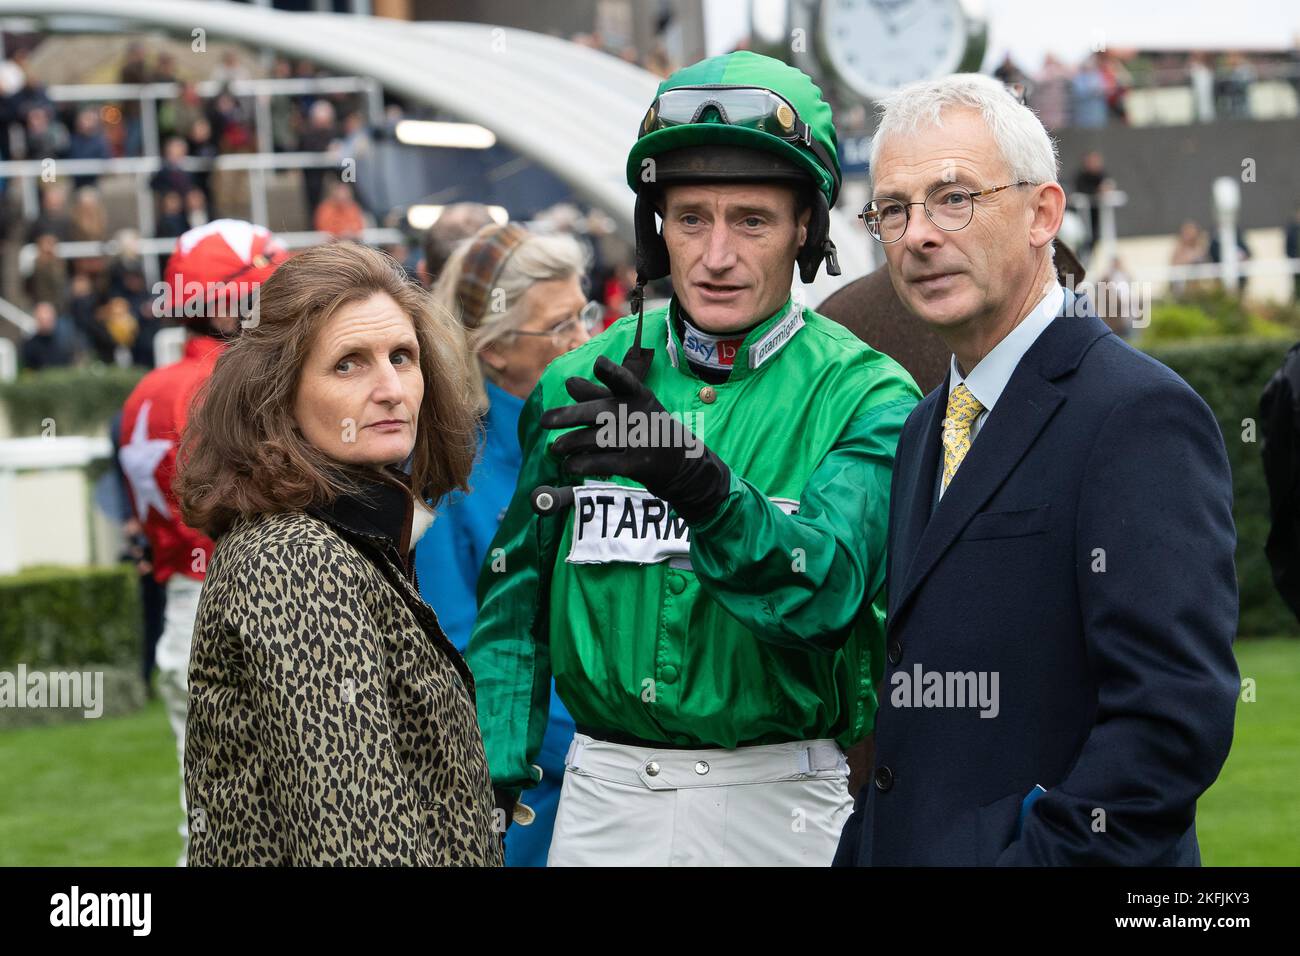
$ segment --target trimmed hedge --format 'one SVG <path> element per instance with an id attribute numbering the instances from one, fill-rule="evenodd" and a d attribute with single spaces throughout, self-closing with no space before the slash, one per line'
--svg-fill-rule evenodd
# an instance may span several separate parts
<path id="1" fill-rule="evenodd" d="M 1300 625 L 1276 592 L 1263 548 L 1269 531 L 1268 493 L 1263 471 L 1258 430 L 1259 397 L 1269 378 L 1280 366 L 1292 339 L 1214 339 L 1174 345 L 1146 345 L 1145 352 L 1177 372 L 1209 404 L 1221 427 L 1233 475 L 1234 495 L 1233 513 L 1238 537 L 1236 564 L 1240 599 L 1239 633 L 1243 636 L 1300 635 Z M 1253 441 L 1247 440 L 1247 430 L 1253 431 Z"/>
<path id="2" fill-rule="evenodd" d="M 61 368 L 24 373 L 12 382 L 0 383 L 0 400 L 5 406 L 13 435 L 19 437 L 41 435 L 43 419 L 53 419 L 56 435 L 98 434 L 124 402 L 144 373 L 144 369 L 99 365 L 90 366 Z"/>
<path id="3" fill-rule="evenodd" d="M 146 689 L 139 673 L 143 625 L 137 574 L 131 565 L 87 568 L 38 567 L 0 578 L 0 669 L 16 680 L 19 664 L 25 664 L 27 673 L 55 671 L 103 672 L 101 716 L 116 716 L 138 710 L 145 702 Z M 0 707 L 0 730 L 81 720 L 85 709 L 45 707 Z"/>
<path id="4" fill-rule="evenodd" d="M 134 712 L 145 704 L 146 690 L 141 678 L 139 664 L 130 666 L 95 664 L 82 667 L 40 669 L 45 670 L 67 670 L 103 674 L 102 686 L 97 688 L 95 703 L 100 718 L 120 716 Z M 0 708 L 0 731 L 26 727 L 51 725 L 74 722 L 85 719 L 88 699 L 82 696 L 82 706 L 6 707 Z M 16 676 L 17 672 L 13 664 L 0 668 Z"/>
<path id="5" fill-rule="evenodd" d="M 138 662 L 141 654 L 142 616 L 137 575 L 132 565 L 124 564 L 107 567 L 78 568 L 52 567 L 33 568 L 0 578 L 0 668 L 11 669 L 11 664 L 24 663 L 30 668 L 74 668 L 89 664 L 132 665 Z"/>
<path id="6" fill-rule="evenodd" d="M 1293 343 L 1300 335 L 1300 303 L 1249 303 L 1236 296 L 1227 294 L 1214 284 L 1186 292 L 1183 296 L 1156 302 L 1152 307 L 1149 326 L 1141 332 L 1140 346 L 1146 348 L 1176 343 L 1185 343 L 1210 337 L 1231 337 L 1243 339 L 1283 339 Z"/>

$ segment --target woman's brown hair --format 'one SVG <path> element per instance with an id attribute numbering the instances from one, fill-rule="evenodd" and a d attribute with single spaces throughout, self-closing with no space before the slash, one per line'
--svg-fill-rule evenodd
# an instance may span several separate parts
<path id="1" fill-rule="evenodd" d="M 388 294 L 411 319 L 419 342 L 419 362 L 425 385 L 418 418 L 410 485 L 416 495 L 436 503 L 448 490 L 465 488 L 476 450 L 478 426 L 466 374 L 465 347 L 459 324 L 434 303 L 390 255 L 353 242 L 338 242 L 311 248 L 285 261 L 260 287 L 253 315 L 218 360 L 211 376 L 196 395 L 178 453 L 176 489 L 184 522 L 215 538 L 226 532 L 236 517 L 295 510 L 330 501 L 355 487 L 350 475 L 357 474 L 317 449 L 297 430 L 293 410 L 303 366 L 320 330 L 340 308 L 378 293 Z"/>

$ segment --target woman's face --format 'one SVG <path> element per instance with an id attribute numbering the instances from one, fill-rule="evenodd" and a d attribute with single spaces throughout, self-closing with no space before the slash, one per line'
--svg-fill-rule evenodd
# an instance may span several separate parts
<path id="1" fill-rule="evenodd" d="M 307 357 L 296 394 L 293 417 L 307 441 L 334 460 L 350 464 L 380 467 L 403 462 L 414 447 L 419 411 L 425 388 L 419 361 L 419 346 L 411 319 L 388 294 L 378 293 L 340 308 L 321 329 Z"/>
<path id="2" fill-rule="evenodd" d="M 483 352 L 483 359 L 495 370 L 497 382 L 505 391 L 524 399 L 529 395 L 552 360 L 589 340 L 590 334 L 577 318 L 587 301 L 578 276 L 574 275 L 567 278 L 538 281 L 521 297 L 529 318 L 518 328 L 522 335 L 508 335 L 503 339 L 488 346 Z M 559 333 L 551 331 L 566 323 L 568 327 Z"/>

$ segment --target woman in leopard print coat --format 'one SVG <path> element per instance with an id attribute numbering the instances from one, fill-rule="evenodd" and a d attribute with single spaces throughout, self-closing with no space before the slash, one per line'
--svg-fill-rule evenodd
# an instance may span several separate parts
<path id="1" fill-rule="evenodd" d="M 201 596 L 191 658 L 185 769 L 192 865 L 500 865 L 501 847 L 469 670 L 418 593 L 410 551 L 431 517 L 425 503 L 465 484 L 475 446 L 473 414 L 455 327 L 385 254 L 350 242 L 311 249 L 283 264 L 261 287 L 258 310 L 218 361 L 183 436 L 177 488 L 185 520 L 217 540 Z"/>

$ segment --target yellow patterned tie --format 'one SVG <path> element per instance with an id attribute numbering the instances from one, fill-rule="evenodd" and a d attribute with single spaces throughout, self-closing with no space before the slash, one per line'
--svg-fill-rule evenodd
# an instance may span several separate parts
<path id="1" fill-rule="evenodd" d="M 945 492 L 970 448 L 971 442 L 971 426 L 977 417 L 984 411 L 984 407 L 963 383 L 952 389 L 949 396 L 943 427 L 944 463 L 942 487 Z"/>

